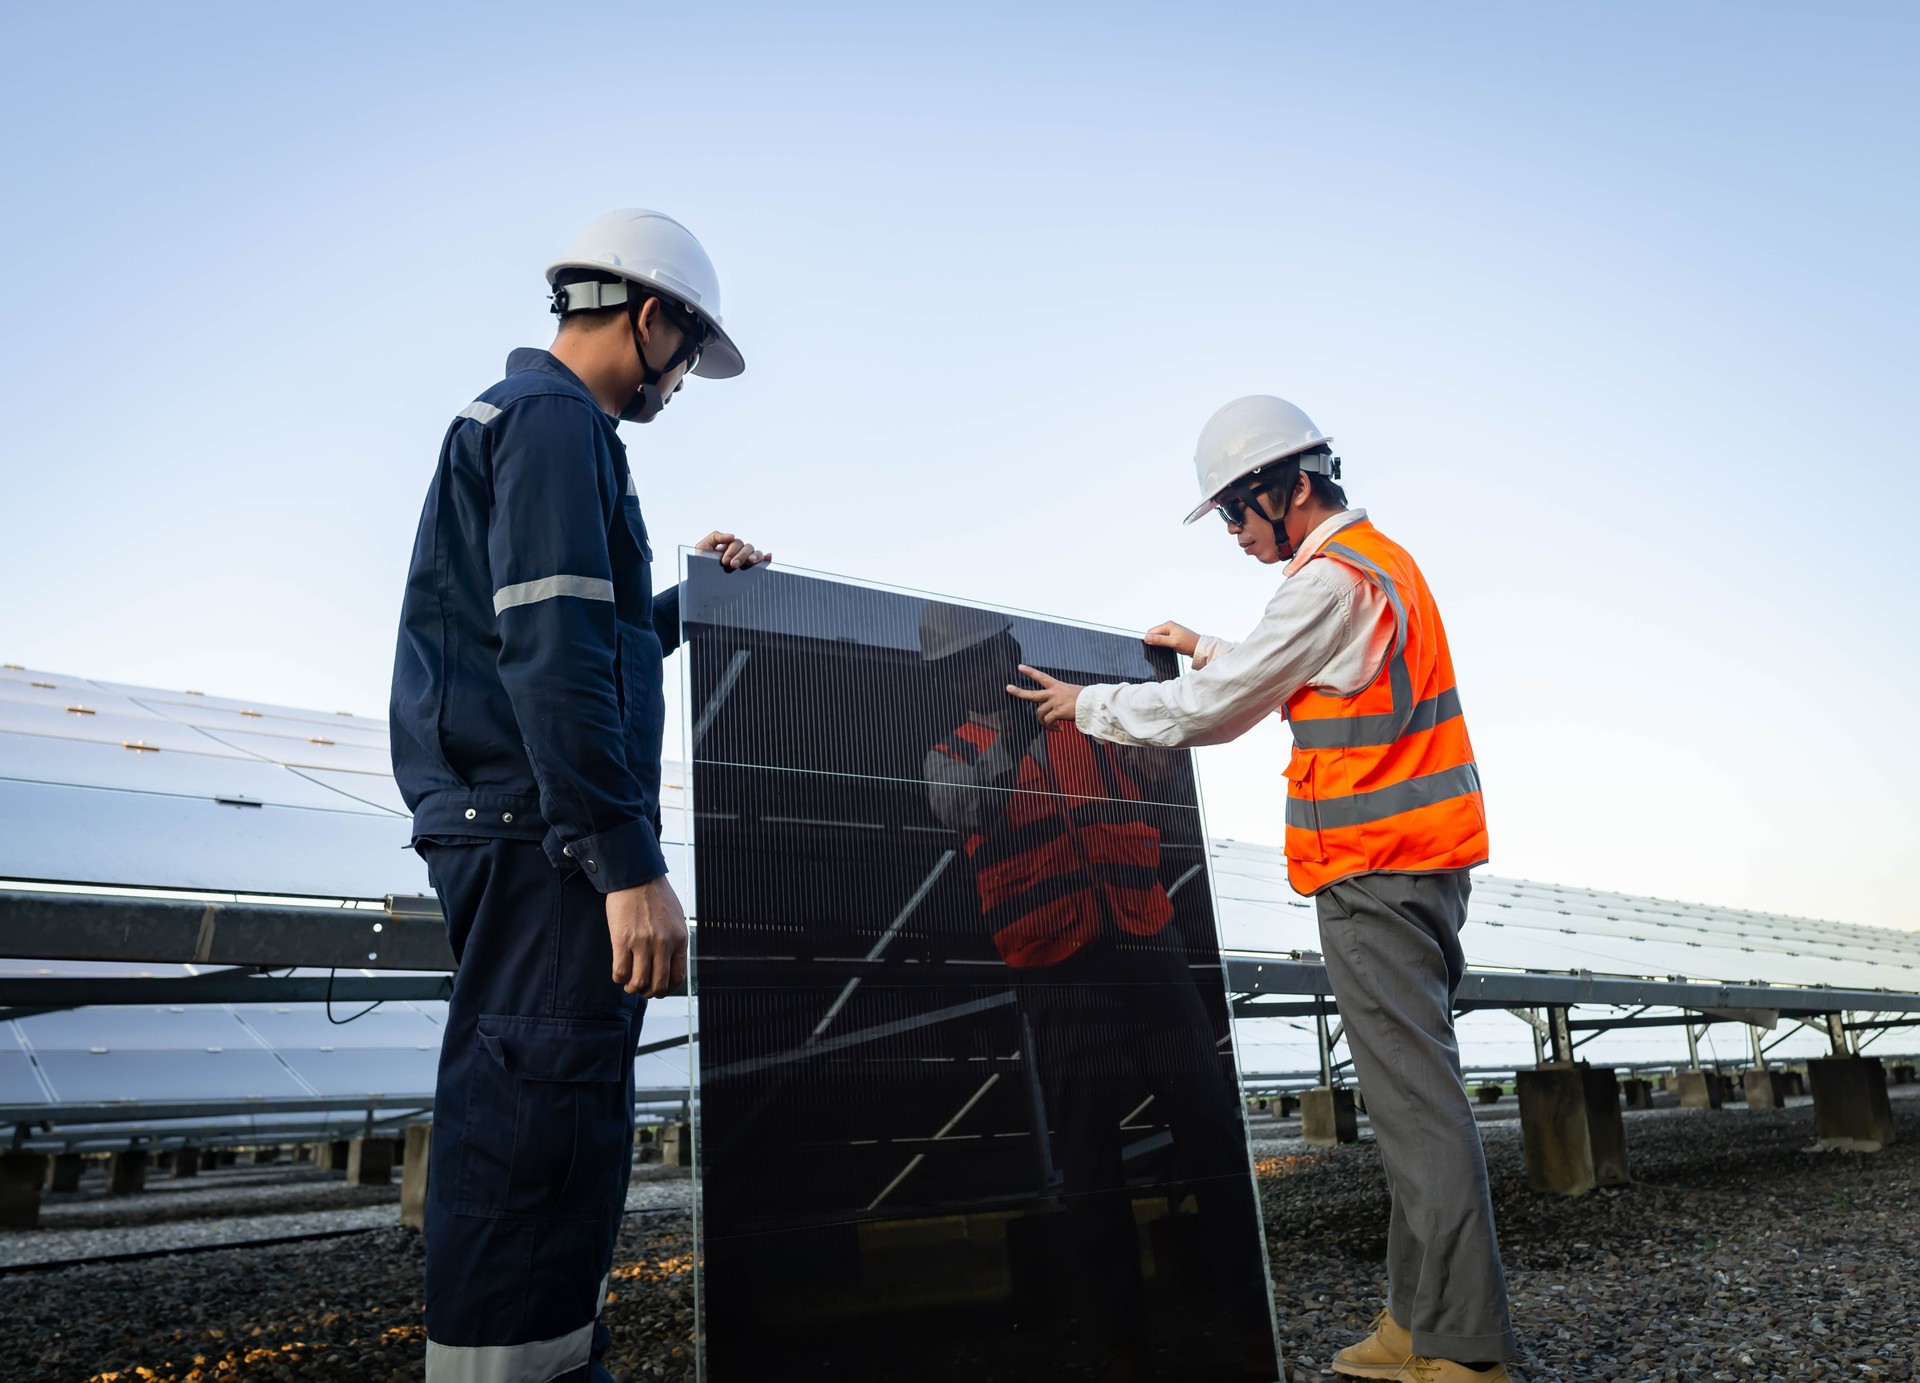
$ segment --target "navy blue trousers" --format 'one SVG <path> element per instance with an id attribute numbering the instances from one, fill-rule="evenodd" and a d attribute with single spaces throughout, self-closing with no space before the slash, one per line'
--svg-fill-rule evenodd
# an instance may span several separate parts
<path id="1" fill-rule="evenodd" d="M 442 906 L 457 967 L 438 1071 L 425 1221 L 427 1374 L 432 1383 L 582 1383 L 607 1376 L 599 1364 L 609 1337 L 599 1318 L 624 1205 L 632 1158 L 633 1059 L 645 1002 L 614 985 L 604 899 L 579 870 L 557 871 L 536 842 L 493 840 L 419 844 Z"/>

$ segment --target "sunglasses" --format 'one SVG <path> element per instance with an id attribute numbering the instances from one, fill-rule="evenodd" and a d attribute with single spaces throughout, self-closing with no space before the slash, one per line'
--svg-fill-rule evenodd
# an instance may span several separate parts
<path id="1" fill-rule="evenodd" d="M 701 322 L 689 314 L 677 312 L 671 320 L 681 331 L 683 340 L 679 351 L 676 355 L 676 360 L 684 360 L 686 366 L 683 378 L 692 375 L 706 345 L 706 333 Z"/>
<path id="2" fill-rule="evenodd" d="M 1252 493 L 1244 490 L 1232 490 L 1217 499 L 1217 510 L 1228 527 L 1244 527 L 1249 508 L 1265 517 Z"/>

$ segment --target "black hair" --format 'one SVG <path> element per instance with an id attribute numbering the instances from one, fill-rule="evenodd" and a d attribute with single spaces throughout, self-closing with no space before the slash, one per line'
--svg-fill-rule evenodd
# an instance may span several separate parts
<path id="1" fill-rule="evenodd" d="M 1298 462 L 1308 456 L 1331 457 L 1331 448 L 1322 446 L 1296 455 L 1280 463 L 1269 463 L 1277 467 L 1271 476 L 1261 476 L 1262 483 L 1255 487 L 1258 491 L 1275 494 L 1277 502 L 1283 502 L 1293 487 L 1292 476 L 1299 474 Z M 1332 476 L 1316 471 L 1308 471 L 1311 499 L 1322 507 L 1345 509 L 1348 502 L 1344 489 Z"/>
<path id="2" fill-rule="evenodd" d="M 1322 507 L 1343 509 L 1347 507 L 1348 501 L 1343 487 L 1331 477 L 1317 472 L 1308 472 L 1313 501 Z"/>

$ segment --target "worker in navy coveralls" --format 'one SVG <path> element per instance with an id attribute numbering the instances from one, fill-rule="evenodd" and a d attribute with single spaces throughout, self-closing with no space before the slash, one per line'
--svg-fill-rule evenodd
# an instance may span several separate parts
<path id="1" fill-rule="evenodd" d="M 679 223 L 652 211 L 622 210 L 597 219 L 547 275 L 560 328 L 550 350 L 515 350 L 503 379 L 461 410 L 445 439 L 421 519 L 404 598 L 390 709 L 395 776 L 414 818 L 413 836 L 442 904 L 457 971 L 444 1034 L 435 1103 L 426 1217 L 426 1372 L 431 1383 L 543 1383 L 604 1380 L 608 1333 L 600 1319 L 632 1158 L 633 1057 L 646 998 L 667 993 L 684 978 L 688 931 L 658 841 L 664 659 L 679 640 L 678 587 L 653 593 L 650 543 L 616 420 L 651 422 L 689 374 L 718 379 L 740 374 L 744 362 L 721 324 L 717 275 L 699 242 Z M 699 543 L 731 571 L 768 559 L 746 542 L 716 531 Z"/>

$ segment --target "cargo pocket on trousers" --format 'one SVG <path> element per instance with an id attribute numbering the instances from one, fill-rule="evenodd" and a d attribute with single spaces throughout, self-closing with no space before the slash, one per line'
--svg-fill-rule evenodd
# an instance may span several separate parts
<path id="1" fill-rule="evenodd" d="M 1311 772 L 1313 760 L 1309 753 L 1295 748 L 1285 772 L 1289 787 L 1286 805 L 1284 852 L 1286 858 L 1306 863 L 1320 862 L 1326 859 L 1320 832 L 1318 807 L 1312 796 Z"/>
<path id="2" fill-rule="evenodd" d="M 625 1063 L 630 1060 L 627 1023 L 617 1019 L 567 1019 L 482 1014 L 477 1021 L 475 1057 L 456 1200 L 461 1213 L 549 1219 L 600 1219 L 615 1208 L 625 1144 Z"/>

